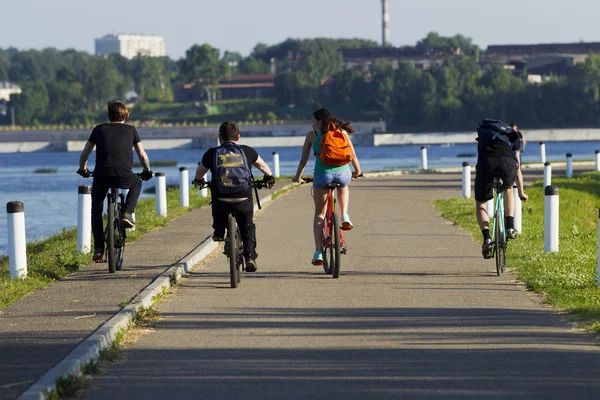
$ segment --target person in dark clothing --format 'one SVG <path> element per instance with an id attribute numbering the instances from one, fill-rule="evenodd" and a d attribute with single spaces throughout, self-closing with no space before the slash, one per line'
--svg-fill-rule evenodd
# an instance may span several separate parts
<path id="1" fill-rule="evenodd" d="M 142 178 L 146 180 L 152 177 L 148 156 L 144 150 L 136 128 L 125 123 L 129 116 L 129 112 L 126 106 L 118 101 L 109 101 L 108 106 L 108 117 L 110 122 L 97 125 L 93 130 L 80 156 L 78 174 L 88 178 L 92 173 L 87 169 L 87 161 L 92 151 L 96 146 L 96 158 L 92 188 L 92 229 L 94 240 L 94 248 L 93 261 L 101 261 L 104 254 L 104 231 L 102 219 L 104 201 L 110 187 L 129 189 L 124 206 L 124 211 L 121 217 L 121 222 L 130 229 L 136 225 L 132 216 L 141 191 L 142 183 L 139 177 L 132 171 L 133 160 L 132 147 L 136 152 L 139 159 L 144 168 Z"/>
<path id="2" fill-rule="evenodd" d="M 508 239 L 515 239 L 519 234 L 514 228 L 514 197 L 512 188 L 514 183 L 517 182 L 518 194 L 522 201 L 526 201 L 528 197 L 524 192 L 522 176 L 520 172 L 520 166 L 512 146 L 519 146 L 519 138 L 517 132 L 500 120 L 484 120 L 478 130 L 478 157 L 476 169 L 475 187 L 476 213 L 477 220 L 483 235 L 482 255 L 486 259 L 492 258 L 492 243 L 489 228 L 489 219 L 486 206 L 487 201 L 493 199 L 493 189 L 492 185 L 494 176 L 498 176 L 503 180 L 501 190 L 505 190 L 505 225 Z"/>
<path id="3" fill-rule="evenodd" d="M 212 177 L 211 182 L 213 227 L 214 231 L 213 240 L 218 241 L 224 241 L 228 214 L 232 212 L 236 219 L 242 239 L 247 272 L 253 272 L 257 271 L 256 259 L 258 255 L 256 251 L 256 231 L 253 216 L 254 209 L 250 179 L 252 166 L 257 168 L 264 173 L 264 180 L 268 183 L 270 188 L 274 185 L 275 180 L 269 167 L 252 147 L 237 144 L 240 138 L 238 126 L 232 120 L 222 123 L 219 129 L 219 141 L 221 146 L 212 148 L 205 152 L 195 174 L 195 182 L 204 183 L 204 176 L 210 169 Z"/>

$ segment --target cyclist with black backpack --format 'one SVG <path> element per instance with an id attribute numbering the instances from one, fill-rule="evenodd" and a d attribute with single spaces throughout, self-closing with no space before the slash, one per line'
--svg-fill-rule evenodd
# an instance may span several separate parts
<path id="1" fill-rule="evenodd" d="M 270 189 L 275 184 L 275 180 L 269 167 L 252 147 L 237 144 L 240 138 L 239 127 L 232 121 L 226 121 L 219 128 L 219 147 L 209 149 L 203 156 L 195 174 L 195 181 L 203 184 L 205 174 L 210 170 L 212 175 L 211 184 L 213 224 L 213 241 L 224 241 L 228 213 L 233 213 L 237 221 L 242 239 L 247 272 L 253 272 L 257 271 L 256 259 L 258 255 L 256 251 L 256 231 L 253 219 L 254 206 L 252 196 L 252 165 L 264 173 L 264 180 Z"/>
<path id="2" fill-rule="evenodd" d="M 493 199 L 493 180 L 496 175 L 503 181 L 500 190 L 505 191 L 505 221 L 506 231 L 508 239 L 515 239 L 519 234 L 514 228 L 514 199 L 512 187 L 517 182 L 518 194 L 522 201 L 526 201 L 529 197 L 524 192 L 522 176 L 519 163 L 513 149 L 513 145 L 518 145 L 519 137 L 516 131 L 509 125 L 499 120 L 484 119 L 477 128 L 478 154 L 475 183 L 476 216 L 483 236 L 482 254 L 485 259 L 493 258 L 493 249 L 489 226 L 489 219 L 486 206 L 487 201 Z"/>

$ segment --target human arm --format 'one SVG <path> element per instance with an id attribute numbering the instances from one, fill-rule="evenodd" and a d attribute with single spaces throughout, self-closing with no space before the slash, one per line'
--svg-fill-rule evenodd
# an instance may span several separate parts
<path id="1" fill-rule="evenodd" d="M 270 168 L 267 163 L 265 163 L 263 159 L 262 159 L 259 155 L 257 159 L 253 164 L 253 166 L 257 168 L 267 176 L 272 176 L 272 173 Z"/>
<path id="2" fill-rule="evenodd" d="M 143 147 L 141 142 L 139 142 L 134 144 L 134 148 L 138 156 L 139 160 L 143 167 L 145 172 L 151 171 L 149 159 Z"/>
<path id="3" fill-rule="evenodd" d="M 301 159 L 298 166 L 296 174 L 293 179 L 293 182 L 303 182 L 301 177 L 308 160 L 315 138 L 316 140 L 316 135 L 313 130 L 307 133 L 303 146 L 301 155 Z"/>
<path id="4" fill-rule="evenodd" d="M 195 173 L 194 182 L 200 183 L 204 181 L 204 177 L 209 170 L 209 169 L 200 162 Z"/>
<path id="5" fill-rule="evenodd" d="M 350 145 L 352 149 L 352 165 L 355 171 L 351 174 L 353 178 L 357 178 L 362 175 L 362 173 L 357 155 L 356 154 L 355 149 L 351 140 L 350 141 Z M 347 134 L 346 132 L 343 133 Z"/>
<path id="6" fill-rule="evenodd" d="M 519 198 L 523 201 L 527 201 L 528 200 L 528 196 L 524 191 L 524 186 L 522 172 L 520 165 L 520 162 L 517 162 L 517 186 Z M 520 159 L 519 155 L 518 158 Z"/>
<path id="7" fill-rule="evenodd" d="M 87 168 L 87 162 L 89 157 L 95 146 L 95 143 L 93 143 L 89 141 L 87 141 L 80 155 L 79 164 L 79 171 L 85 171 Z"/>

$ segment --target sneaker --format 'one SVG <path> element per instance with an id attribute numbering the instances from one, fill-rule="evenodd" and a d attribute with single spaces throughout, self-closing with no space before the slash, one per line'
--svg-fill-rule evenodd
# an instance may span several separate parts
<path id="1" fill-rule="evenodd" d="M 122 214 L 121 221 L 125 226 L 127 228 L 134 228 L 135 226 L 135 222 L 133 218 L 131 213 L 127 212 L 125 212 Z"/>
<path id="2" fill-rule="evenodd" d="M 319 266 L 323 265 L 323 255 L 321 251 L 315 251 L 313 257 L 312 261 L 312 265 Z"/>
<path id="3" fill-rule="evenodd" d="M 493 256 L 493 243 L 491 239 L 486 239 L 483 244 L 482 247 L 482 254 L 484 259 L 491 259 Z"/>
<path id="4" fill-rule="evenodd" d="M 249 257 L 245 257 L 246 265 L 245 271 L 248 272 L 255 272 L 257 271 L 257 267 L 256 262 L 255 260 Z"/>
<path id="5" fill-rule="evenodd" d="M 348 214 L 343 214 L 342 216 L 342 220 L 341 229 L 344 230 L 352 230 L 353 226 L 353 225 Z"/>
<path id="6" fill-rule="evenodd" d="M 101 249 L 96 249 L 94 252 L 93 256 L 92 258 L 94 262 L 99 263 L 103 261 L 104 255 L 104 251 Z"/>
<path id="7" fill-rule="evenodd" d="M 224 234 L 219 234 L 216 232 L 215 232 L 212 237 L 212 240 L 218 242 L 220 242 L 225 241 Z"/>
<path id="8" fill-rule="evenodd" d="M 509 239 L 515 239 L 518 237 L 519 233 L 516 229 L 507 229 L 507 233 L 506 231 L 507 237 Z"/>

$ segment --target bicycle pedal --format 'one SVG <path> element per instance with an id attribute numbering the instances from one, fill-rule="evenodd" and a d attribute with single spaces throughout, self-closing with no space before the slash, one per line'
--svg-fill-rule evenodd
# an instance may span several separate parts
<path id="1" fill-rule="evenodd" d="M 103 259 L 97 260 L 96 259 L 95 263 L 106 263 L 106 259 L 104 257 Z"/>

